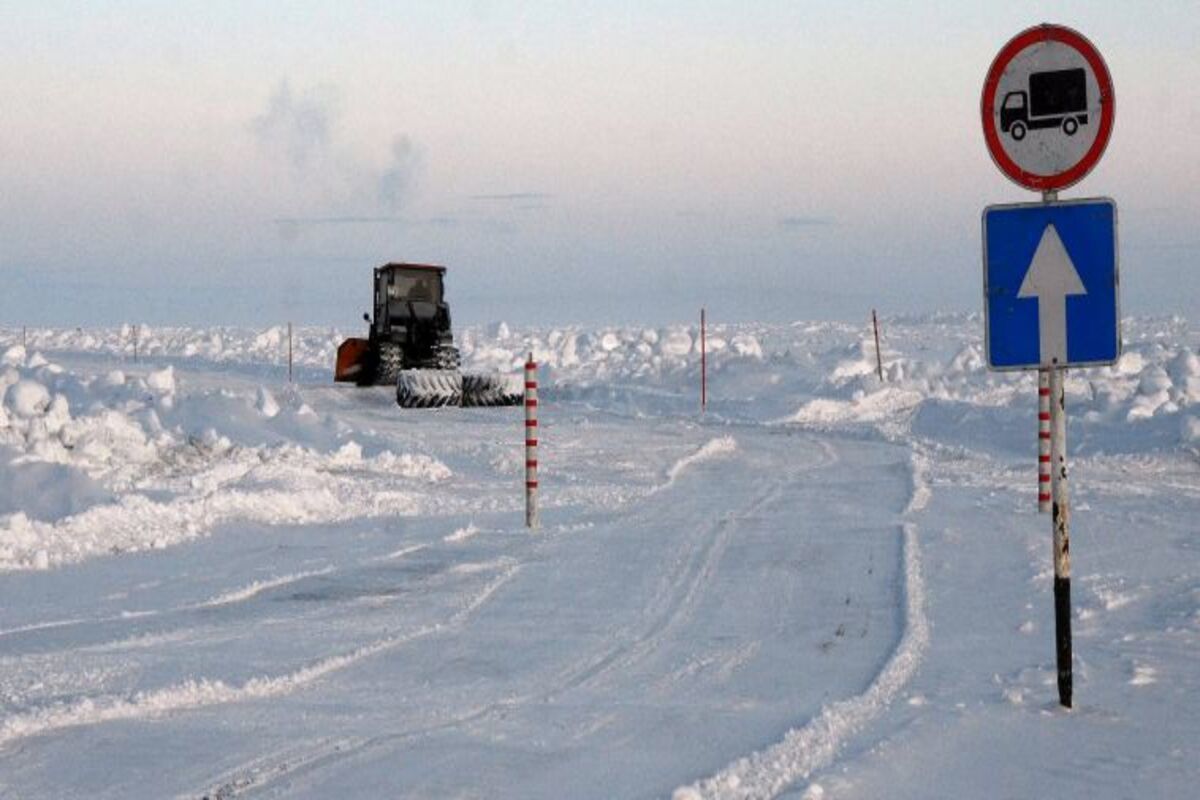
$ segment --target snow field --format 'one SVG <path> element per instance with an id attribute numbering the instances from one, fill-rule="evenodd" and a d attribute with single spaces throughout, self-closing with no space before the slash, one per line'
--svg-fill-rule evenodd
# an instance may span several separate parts
<path id="1" fill-rule="evenodd" d="M 1114 762 L 1126 736 L 1139 737 L 1124 776 L 1105 771 L 1108 787 L 1152 786 L 1168 797 L 1194 779 L 1195 724 L 1163 721 L 1200 689 L 1188 659 L 1200 635 L 1194 520 L 1200 500 L 1200 335 L 1181 319 L 1125 320 L 1125 356 L 1112 368 L 1072 371 L 1067 381 L 1074 510 L 1077 715 L 1068 718 L 1080 756 L 1058 773 L 1039 757 L 1053 706 L 1048 519 L 1036 515 L 1036 377 L 985 370 L 976 314 L 883 319 L 885 381 L 879 382 L 867 324 L 711 325 L 709 344 L 710 414 L 697 421 L 698 357 L 695 327 L 515 330 L 504 324 L 463 331 L 464 369 L 517 370 L 531 349 L 542 367 L 546 530 L 535 540 L 519 534 L 520 430 L 496 410 L 399 413 L 387 392 L 328 385 L 337 332 L 297 329 L 298 384 L 283 384 L 281 327 L 260 331 L 143 330 L 136 364 L 125 331 L 31 331 L 28 351 L 0 330 L 0 578 L 19 601 L 0 614 L 0 753 L 25 791 L 64 794 L 49 765 L 104 731 L 135 753 L 173 730 L 179 748 L 208 708 L 231 733 L 266 717 L 312 744 L 265 741 L 257 755 L 197 765 L 159 788 L 171 794 L 261 789 L 289 796 L 370 796 L 381 780 L 401 780 L 402 796 L 443 796 L 485 786 L 501 796 L 653 796 L 732 798 L 967 794 L 996 752 L 1027 770 L 1007 783 L 1031 791 L 1049 773 L 1054 796 L 1095 796 L 1079 778 L 1087 760 Z M 113 584 L 103 600 L 43 599 L 37 582 L 62 574 Z M 851 593 L 870 623 L 850 621 L 839 602 L 816 601 L 866 564 Z M 881 482 L 841 496 L 841 470 L 888 475 L 904 486 L 897 497 Z M 426 773 L 394 765 L 398 740 L 440 755 Z M 871 511 L 871 549 L 858 554 L 853 518 Z M 776 570 L 798 558 L 795 576 L 746 570 L 761 549 Z M 792 626 L 758 628 L 783 594 Z M 179 589 L 168 589 L 152 558 L 181 567 Z M 403 700 L 374 716 L 380 679 Z M 142 588 L 123 586 L 121 563 L 149 572 Z M 886 601 L 888 559 L 895 572 L 895 610 Z M 83 782 L 95 765 L 68 757 Z M 903 464 L 887 464 L 887 447 L 908 452 Z M 961 748 L 956 757 L 944 752 L 945 730 Z M 839 569 L 815 568 L 839 552 Z M 791 450 L 780 437 L 805 435 Z M 453 766 L 478 764 L 475 778 Z"/>

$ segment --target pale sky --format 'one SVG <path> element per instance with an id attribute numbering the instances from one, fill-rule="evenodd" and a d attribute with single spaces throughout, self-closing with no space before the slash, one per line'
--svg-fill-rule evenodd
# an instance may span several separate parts
<path id="1" fill-rule="evenodd" d="M 1038 199 L 1003 177 L 988 158 L 976 111 L 987 66 L 1008 38 L 1046 20 L 1075 27 L 1101 49 L 1114 79 L 1118 107 L 1112 141 L 1098 169 L 1062 197 L 1111 196 L 1118 202 L 1124 312 L 1193 314 L 1200 298 L 1200 156 L 1200 7 L 1195 2 L 973 3 L 710 1 L 499 2 L 9 2 L 0 5 L 0 325 L 183 324 L 335 324 L 351 330 L 369 303 L 371 267 L 392 260 L 443 263 L 450 268 L 448 295 L 458 323 L 666 322 L 691 320 L 701 303 L 725 320 L 860 319 L 873 307 L 888 313 L 981 309 L 980 213 L 987 204 Z"/>

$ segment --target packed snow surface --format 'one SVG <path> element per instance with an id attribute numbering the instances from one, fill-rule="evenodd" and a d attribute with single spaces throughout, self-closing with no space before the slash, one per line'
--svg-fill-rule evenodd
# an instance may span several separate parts
<path id="1" fill-rule="evenodd" d="M 934 796 L 1187 797 L 1200 780 L 1200 530 L 1200 333 L 1184 318 L 1126 319 L 1119 363 L 1068 373 L 1076 707 L 1068 713 L 1056 705 L 1049 518 L 1036 512 L 1036 375 L 987 371 L 977 314 L 884 318 L 880 365 L 866 324 L 712 325 L 707 332 L 708 411 L 699 412 L 700 336 L 694 326 L 521 329 L 500 323 L 459 332 L 464 369 L 518 375 L 529 352 L 540 365 L 541 529 L 524 530 L 522 409 L 399 410 L 388 387 L 364 389 L 330 383 L 339 330 L 298 328 L 291 346 L 295 382 L 287 382 L 288 328 L 194 330 L 127 325 L 109 330 L 0 330 L 0 797 L 402 797 L 921 798 Z"/>

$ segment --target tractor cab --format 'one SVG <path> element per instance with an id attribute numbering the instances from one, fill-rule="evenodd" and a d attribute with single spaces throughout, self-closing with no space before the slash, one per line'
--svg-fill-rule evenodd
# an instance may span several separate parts
<path id="1" fill-rule="evenodd" d="M 374 318 L 372 322 L 372 334 L 377 337 L 393 340 L 406 338 L 407 331 L 416 324 L 434 324 L 440 312 L 447 317 L 445 327 L 449 330 L 448 309 L 443 301 L 445 268 L 440 266 L 391 263 L 374 269 Z"/>
<path id="2" fill-rule="evenodd" d="M 364 385 L 384 384 L 394 385 L 403 370 L 457 370 L 459 361 L 458 352 L 453 343 L 449 308 L 444 299 L 444 267 L 433 265 L 390 263 L 374 269 L 373 314 L 363 314 L 369 326 L 367 339 L 351 338 L 339 345 L 335 378 L 339 381 L 351 381 Z"/>

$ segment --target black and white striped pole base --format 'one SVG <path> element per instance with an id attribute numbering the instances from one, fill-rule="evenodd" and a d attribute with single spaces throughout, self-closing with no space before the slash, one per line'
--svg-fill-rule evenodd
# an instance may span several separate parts
<path id="1" fill-rule="evenodd" d="M 1073 687 L 1071 626 L 1069 505 L 1066 452 L 1066 420 L 1064 383 L 1065 369 L 1053 368 L 1049 372 L 1050 425 L 1051 441 L 1051 477 L 1054 577 L 1057 680 L 1060 704 L 1067 708 L 1071 708 Z"/>

